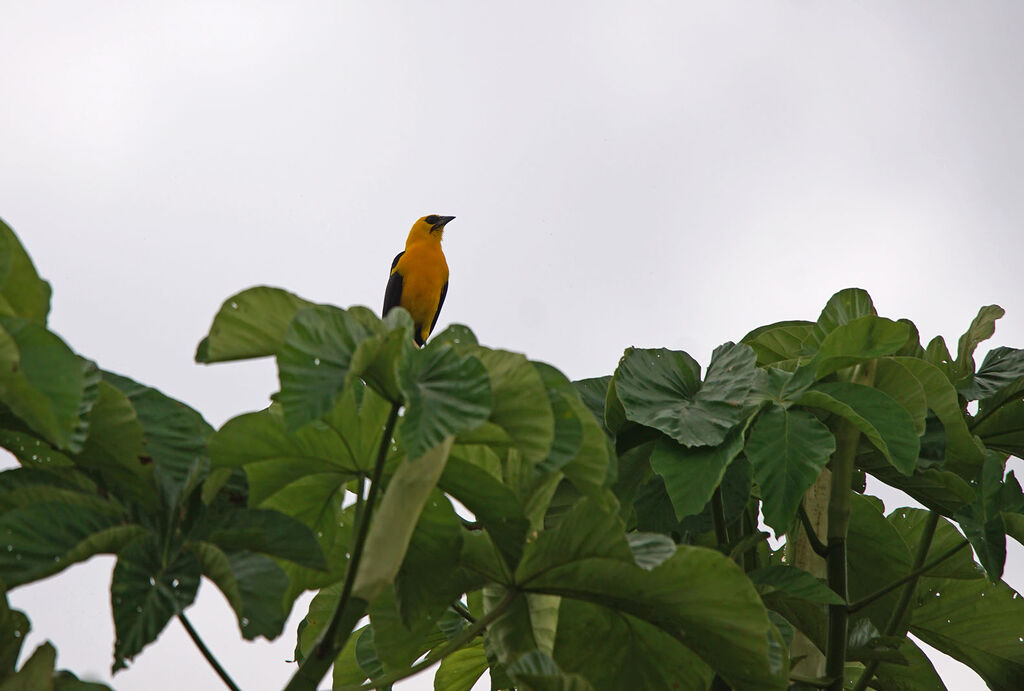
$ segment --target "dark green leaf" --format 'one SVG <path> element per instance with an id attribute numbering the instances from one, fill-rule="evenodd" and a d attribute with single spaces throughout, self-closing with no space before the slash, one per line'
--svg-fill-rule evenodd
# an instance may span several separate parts
<path id="1" fill-rule="evenodd" d="M 26 424 L 46 440 L 62 450 L 79 451 L 88 430 L 84 418 L 95 399 L 98 379 L 94 365 L 76 355 L 60 338 L 37 323 L 24 318 L 0 315 L 0 401 L 9 407 Z"/>
<path id="2" fill-rule="evenodd" d="M 199 560 L 203 572 L 222 592 L 236 614 L 242 636 L 248 641 L 262 635 L 270 641 L 281 634 L 287 615 L 283 605 L 285 592 L 288 588 L 288 580 L 283 570 L 271 559 L 265 556 L 244 551 L 226 553 L 217 546 L 210 543 L 197 543 L 192 547 Z"/>
<path id="3" fill-rule="evenodd" d="M 605 402 L 612 376 L 599 377 L 579 380 L 572 382 L 581 400 L 594 415 L 603 427 L 605 423 Z"/>
<path id="4" fill-rule="evenodd" d="M 909 330 L 906 324 L 875 316 L 869 314 L 838 326 L 825 336 L 815 357 L 816 364 L 816 375 L 819 379 L 839 369 L 868 360 L 895 353 L 907 342 Z"/>
<path id="5" fill-rule="evenodd" d="M 451 345 L 432 343 L 425 348 L 414 353 L 401 364 L 399 372 L 399 384 L 406 401 L 406 410 L 397 436 L 410 457 L 417 458 L 438 444 L 446 437 L 475 427 L 487 420 L 492 408 L 492 393 L 487 371 L 479 360 L 471 355 L 458 355 Z"/>
<path id="6" fill-rule="evenodd" d="M 969 400 L 984 399 L 992 396 L 1004 388 L 1014 384 L 1021 386 L 1021 380 L 1024 376 L 1024 349 L 1018 349 L 1006 347 L 998 347 L 989 351 L 977 372 L 972 379 L 970 385 L 960 391 L 963 396 Z"/>
<path id="7" fill-rule="evenodd" d="M 0 313 L 23 317 L 45 327 L 50 306 L 51 288 L 48 282 L 40 278 L 32 261 L 11 228 L 0 218 Z"/>
<path id="8" fill-rule="evenodd" d="M 111 584 L 112 607 L 116 634 L 113 671 L 119 670 L 148 644 L 155 640 L 171 618 L 181 612 L 193 602 L 199 585 L 201 569 L 197 556 L 189 552 L 180 552 L 165 566 L 162 551 L 155 535 L 144 535 L 130 542 L 120 551 Z"/>
<path id="9" fill-rule="evenodd" d="M 820 383 L 802 395 L 798 404 L 820 408 L 842 417 L 854 425 L 886 458 L 894 467 L 905 475 L 910 475 L 915 468 L 920 448 L 920 442 L 914 427 L 914 421 L 906 409 L 886 394 L 870 387 L 844 382 Z"/>
<path id="10" fill-rule="evenodd" d="M 309 527 L 298 520 L 275 510 L 261 509 L 236 509 L 220 517 L 202 539 L 212 543 L 227 552 L 245 550 L 286 560 L 314 569 L 323 570 L 327 568 L 323 553 Z"/>
<path id="11" fill-rule="evenodd" d="M 831 297 L 819 316 L 815 325 L 802 345 L 805 351 L 812 352 L 816 351 L 824 341 L 827 335 L 840 326 L 847 324 L 861 317 L 878 315 L 866 290 L 855 288 L 850 288 L 839 291 Z"/>
<path id="12" fill-rule="evenodd" d="M 880 508 L 864 496 L 851 492 L 850 497 L 851 512 L 847 544 L 849 596 L 851 602 L 861 599 L 904 577 L 912 569 L 910 551 L 902 536 L 885 518 Z M 899 589 L 889 593 L 861 610 L 859 614 L 869 617 L 877 629 L 884 629 L 899 597 Z"/>
<path id="13" fill-rule="evenodd" d="M 655 445 L 650 459 L 651 468 L 664 479 L 666 490 L 679 520 L 701 512 L 722 480 L 729 465 L 743 449 L 746 426 L 739 426 L 731 430 L 721 445 L 688 448 L 666 437 L 662 437 Z"/>
<path id="14" fill-rule="evenodd" d="M 197 363 L 210 363 L 255 358 L 273 355 L 278 351 L 282 344 L 292 318 L 299 310 L 313 306 L 313 304 L 283 289 L 265 286 L 260 286 L 247 289 L 227 299 L 216 314 L 207 336 L 199 344 L 195 357 Z"/>
<path id="15" fill-rule="evenodd" d="M 779 322 L 757 328 L 746 335 L 740 341 L 752 347 L 757 356 L 757 365 L 765 366 L 773 363 L 796 359 L 801 353 L 801 345 L 809 336 L 815 324 L 811 322 L 797 320 Z"/>
<path id="16" fill-rule="evenodd" d="M 138 536 L 144 529 L 137 525 L 126 524 L 120 508 L 115 503 L 104 509 L 93 506 L 70 505 L 45 501 L 7 511 L 0 518 L 0 570 L 7 587 L 13 587 L 45 577 L 96 554 L 117 552 L 126 542 Z"/>
<path id="17" fill-rule="evenodd" d="M 456 651 L 442 660 L 434 678 L 434 691 L 470 691 L 487 668 L 488 664 L 482 641 L 478 640 Z"/>
<path id="18" fill-rule="evenodd" d="M 984 572 L 973 560 L 970 549 L 965 547 L 927 572 L 927 576 L 942 578 L 974 579 L 984 577 Z M 928 516 L 929 512 L 921 509 L 903 507 L 893 510 L 887 517 L 888 522 L 901 534 L 907 545 L 915 548 L 920 541 L 923 528 Z M 963 543 L 965 538 L 946 518 L 940 518 L 935 530 L 926 559 L 929 561 Z"/>
<path id="19" fill-rule="evenodd" d="M 1024 500 L 1015 479 L 1011 476 L 1013 485 L 1003 484 L 1003 477 L 1005 457 L 995 452 L 989 451 L 982 470 L 976 482 L 977 497 L 973 503 L 961 509 L 956 518 L 978 556 L 990 579 L 994 582 L 1000 579 L 1003 573 L 1006 557 L 1006 535 L 1005 526 L 1001 512 L 1005 509 L 1016 511 L 1024 507 Z"/>
<path id="20" fill-rule="evenodd" d="M 521 656 L 505 668 L 509 675 L 520 688 L 536 691 L 594 691 L 593 687 L 583 676 L 576 674 L 564 674 L 547 652 L 535 650 Z"/>
<path id="21" fill-rule="evenodd" d="M 331 306 L 314 306 L 297 312 L 290 323 L 277 354 L 277 361 L 281 390 L 273 398 L 283 406 L 285 420 L 289 430 L 293 430 L 310 421 L 320 417 L 333 407 L 336 398 L 350 378 L 350 366 L 358 344 L 377 334 L 383 326 L 375 330 L 358 317 L 354 310 L 347 311 Z"/>
<path id="22" fill-rule="evenodd" d="M 910 623 L 910 632 L 929 645 L 971 667 L 983 678 L 990 688 L 1000 691 L 1013 691 L 1024 687 L 1024 599 L 1003 582 L 993 584 L 983 580 L 962 580 L 922 578 L 919 584 Z"/>
<path id="23" fill-rule="evenodd" d="M 873 386 L 887 395 L 900 404 L 910 415 L 914 422 L 914 429 L 917 436 L 924 435 L 926 428 L 926 418 L 928 410 L 927 399 L 924 388 L 914 374 L 897 360 L 892 358 L 880 358 L 876 364 L 876 371 Z"/>
<path id="24" fill-rule="evenodd" d="M 5 592 L 0 597 L 0 683 L 14 674 L 16 665 L 22 646 L 31 627 L 28 618 L 20 611 L 10 609 Z"/>
<path id="25" fill-rule="evenodd" d="M 748 577 L 758 586 L 758 590 L 763 594 L 781 592 L 791 597 L 822 604 L 843 604 L 843 600 L 826 585 L 808 572 L 794 566 L 784 565 L 774 565 L 761 568 L 749 573 Z"/>
<path id="26" fill-rule="evenodd" d="M 952 381 L 957 384 L 975 373 L 975 366 L 973 355 L 978 345 L 992 336 L 995 330 L 995 322 L 1006 313 L 999 305 L 988 305 L 981 308 L 965 333 L 959 338 L 957 356 L 952 368 L 951 377 Z"/>
<path id="27" fill-rule="evenodd" d="M 53 683 L 53 676 L 56 657 L 56 651 L 48 641 L 39 646 L 16 674 L 0 684 L 0 691 L 50 691 L 54 688 Z"/>
<path id="28" fill-rule="evenodd" d="M 554 438 L 554 419 L 546 388 L 540 375 L 534 366 L 522 355 L 505 351 L 478 348 L 470 351 L 479 358 L 488 372 L 493 399 L 490 421 L 502 428 L 510 436 L 515 447 L 528 463 L 534 464 L 543 460 L 548 454 Z"/>
<path id="29" fill-rule="evenodd" d="M 753 467 L 754 478 L 761 487 L 765 522 L 777 532 L 785 532 L 796 514 L 797 508 L 805 491 L 813 484 L 835 449 L 835 441 L 829 429 L 807 412 L 798 410 L 787 410 L 774 405 L 761 414 L 754 424 L 745 448 L 745 452 Z"/>
<path id="30" fill-rule="evenodd" d="M 931 661 L 911 639 L 903 637 L 895 652 L 903 658 L 903 662 L 883 662 L 876 667 L 875 678 L 871 686 L 879 691 L 946 691 L 946 687 L 932 665 Z"/>

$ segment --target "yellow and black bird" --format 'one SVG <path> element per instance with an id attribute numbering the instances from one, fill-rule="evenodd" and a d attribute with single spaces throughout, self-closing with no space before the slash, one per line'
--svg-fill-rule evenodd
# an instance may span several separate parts
<path id="1" fill-rule="evenodd" d="M 456 217 L 431 214 L 421 218 L 414 223 L 409 233 L 404 251 L 399 253 L 393 261 L 384 299 L 383 317 L 395 306 L 401 306 L 409 312 L 414 322 L 414 337 L 416 344 L 422 347 L 435 326 L 447 292 L 449 271 L 441 246 L 441 242 L 445 226 Z"/>

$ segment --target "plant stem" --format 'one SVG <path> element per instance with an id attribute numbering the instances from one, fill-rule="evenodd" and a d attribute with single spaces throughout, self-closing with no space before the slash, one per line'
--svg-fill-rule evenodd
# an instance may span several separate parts
<path id="1" fill-rule="evenodd" d="M 744 510 L 742 517 L 742 528 L 745 535 L 744 542 L 756 538 L 756 541 L 750 546 L 755 548 L 761 541 L 769 536 L 767 533 L 756 530 L 756 522 L 755 518 L 751 516 L 750 508 Z M 758 568 L 759 567 L 757 550 L 748 548 L 742 551 L 742 566 L 746 574 Z"/>
<path id="2" fill-rule="evenodd" d="M 939 519 L 939 513 L 931 511 L 922 530 L 922 535 L 918 544 L 911 572 L 912 576 L 905 586 L 883 632 L 884 636 L 904 636 L 908 628 L 904 622 L 905 615 L 914 594 L 921 569 L 930 548 Z M 866 663 L 865 668 L 854 687 L 852 691 L 865 691 L 873 678 L 879 663 L 878 659 Z M 959 544 L 957 550 L 964 546 Z"/>
<path id="3" fill-rule="evenodd" d="M 921 567 L 913 570 L 904 577 L 849 605 L 848 609 L 851 614 L 856 612 L 904 584 L 923 575 L 954 555 L 962 549 L 970 544 L 968 540 L 964 540 Z"/>
<path id="4" fill-rule="evenodd" d="M 711 510 L 715 534 L 719 547 L 726 545 L 729 541 L 727 524 L 725 519 L 724 504 L 720 485 L 714 492 L 711 501 Z"/>
<path id="5" fill-rule="evenodd" d="M 356 533 L 340 599 L 331 620 L 307 657 L 303 661 L 284 691 L 314 691 L 345 644 L 357 622 L 365 613 L 368 603 L 360 598 L 351 598 L 352 590 L 364 549 L 376 499 L 380 492 L 381 478 L 401 404 L 394 402 L 384 428 L 372 477 L 369 491 L 356 526 Z"/>
<path id="6" fill-rule="evenodd" d="M 818 537 L 802 503 L 798 507 L 798 514 L 809 544 L 815 553 L 824 558 L 828 556 L 828 548 Z"/>
<path id="7" fill-rule="evenodd" d="M 451 604 L 453 610 L 471 624 L 475 623 L 475 619 L 467 607 L 457 600 Z"/>
<path id="8" fill-rule="evenodd" d="M 828 634 L 827 638 L 825 676 L 832 679 L 831 691 L 842 691 L 843 685 L 848 632 L 847 541 L 850 512 L 850 497 L 853 468 L 860 431 L 844 418 L 840 423 L 836 436 L 837 446 L 832 459 L 832 480 L 828 510 L 828 540 L 826 560 L 827 581 L 830 588 L 843 600 L 843 604 L 831 604 L 828 608 Z"/>
<path id="9" fill-rule="evenodd" d="M 231 678 L 202 640 L 197 632 L 185 616 L 184 613 L 179 613 L 177 617 L 194 643 L 201 653 L 224 683 L 231 691 L 240 691 L 239 687 L 235 684 Z"/>
<path id="10" fill-rule="evenodd" d="M 435 653 L 432 653 L 420 662 L 408 669 L 373 680 L 367 685 L 353 685 L 338 687 L 334 691 L 367 691 L 388 686 L 413 675 L 433 665 L 462 647 L 482 632 L 495 620 L 503 614 L 508 607 L 519 594 L 516 590 L 510 589 L 502 600 L 489 612 L 464 630 Z"/>

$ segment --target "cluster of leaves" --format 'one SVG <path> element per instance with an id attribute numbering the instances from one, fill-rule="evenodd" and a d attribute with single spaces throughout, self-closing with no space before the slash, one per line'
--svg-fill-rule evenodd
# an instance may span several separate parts
<path id="1" fill-rule="evenodd" d="M 797 631 L 825 652 L 832 608 L 851 612 L 847 658 L 849 684 L 869 668 L 863 689 L 946 688 L 907 631 L 976 669 L 994 690 L 1024 688 L 1024 602 L 1001 580 L 1007 535 L 1024 540 L 1024 494 L 1005 466 L 1008 455 L 1024 455 L 1024 351 L 997 347 L 976 370 L 973 354 L 1003 311 L 984 307 L 951 357 L 941 337 L 922 347 L 912 323 L 879 318 L 866 292 L 848 289 L 833 297 L 815 322 L 793 321 L 763 327 L 714 351 L 707 373 L 684 351 L 629 348 L 612 376 L 571 382 L 555 368 L 511 352 L 482 347 L 468 328 L 453 325 L 420 350 L 413 346 L 411 319 L 399 308 L 382 320 L 368 310 L 314 304 L 278 288 L 251 288 L 225 301 L 195 356 L 200 363 L 275 357 L 281 387 L 268 408 L 234 417 L 215 432 L 190 408 L 132 380 L 100 370 L 46 330 L 49 290 L 8 228 L 0 224 L 0 441 L 23 465 L 0 474 L 0 577 L 8 589 L 45 577 L 97 553 L 117 554 L 110 596 L 116 630 L 114 669 L 120 668 L 190 605 L 203 574 L 220 588 L 236 611 L 242 636 L 275 638 L 299 593 L 318 589 L 297 635 L 296 658 L 304 666 L 323 653 L 346 603 L 361 602 L 369 619 L 330 650 L 335 689 L 384 687 L 436 661 L 435 689 L 468 691 L 486 670 L 495 689 L 784 689 L 791 685 L 789 648 Z M 850 568 L 847 600 L 769 547 L 758 516 L 780 536 L 794 533 L 804 495 L 836 457 L 845 430 L 853 430 L 855 481 L 841 496 L 850 516 L 842 547 Z M 0 678 L 43 673 L 59 689 L 51 648 L 44 646 L 15 674 L 18 649 L 1 646 Z M 908 493 L 929 510 L 898 509 L 885 516 L 880 501 L 864 493 L 865 473 Z M 28 620 L 5 608 L 0 614 L 0 641 L 23 637 Z M 900 630 L 892 630 L 900 583 L 915 588 Z M 315 688 L 316 681 L 296 676 L 289 688 Z M 960 531 L 980 558 L 976 565 Z"/>

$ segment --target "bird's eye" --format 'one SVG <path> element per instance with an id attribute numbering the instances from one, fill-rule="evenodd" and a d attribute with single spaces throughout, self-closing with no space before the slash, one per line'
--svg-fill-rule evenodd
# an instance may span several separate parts
<path id="1" fill-rule="evenodd" d="M 439 222 L 439 217 L 436 215 L 429 215 L 424 219 L 426 223 L 432 226 Z"/>

